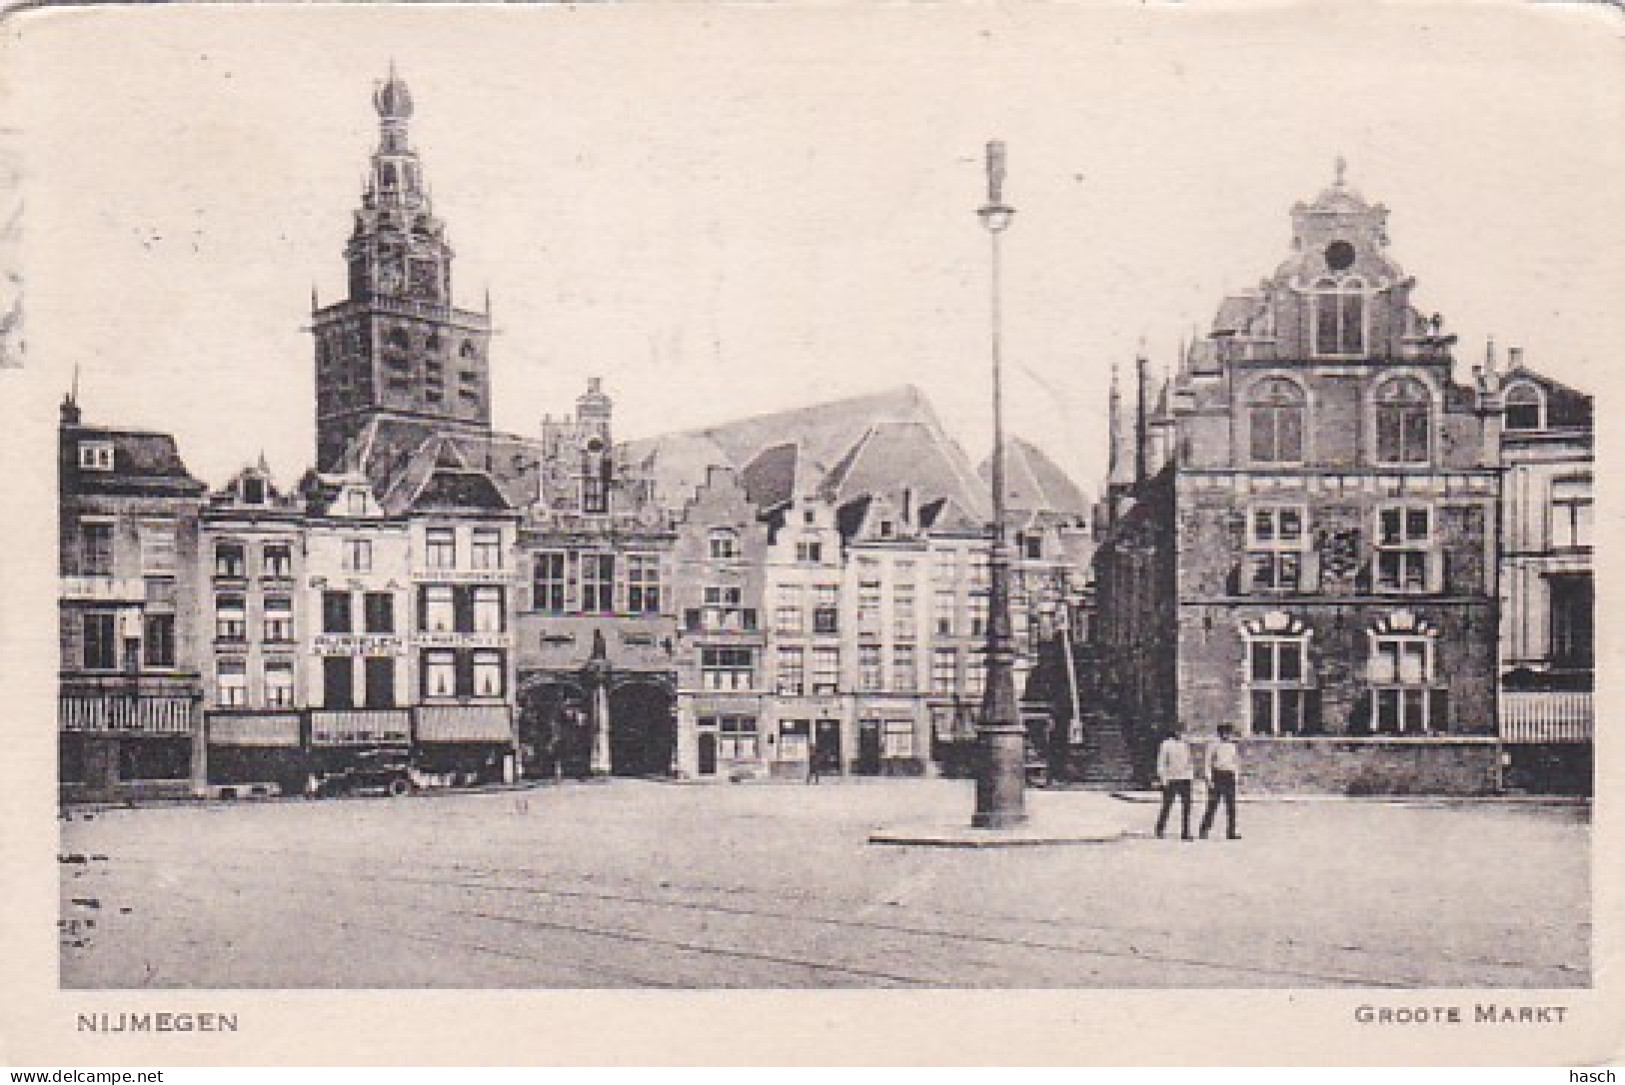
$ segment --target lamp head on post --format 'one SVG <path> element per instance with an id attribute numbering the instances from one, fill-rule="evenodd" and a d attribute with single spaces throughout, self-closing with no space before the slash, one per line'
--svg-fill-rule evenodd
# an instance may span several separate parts
<path id="1" fill-rule="evenodd" d="M 1006 205 L 1003 201 L 1002 190 L 1006 172 L 1005 161 L 1005 143 L 1001 140 L 988 141 L 986 148 L 986 169 L 988 181 L 988 202 L 976 212 L 988 231 L 997 234 L 1008 228 L 1015 214 L 1015 209 Z"/>

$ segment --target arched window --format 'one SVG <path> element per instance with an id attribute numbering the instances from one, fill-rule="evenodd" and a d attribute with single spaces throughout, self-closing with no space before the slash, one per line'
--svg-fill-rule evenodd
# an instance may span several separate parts
<path id="1" fill-rule="evenodd" d="M 1390 380 L 1378 389 L 1376 397 L 1376 422 L 1377 456 L 1379 462 L 1389 464 L 1420 464 L 1429 462 L 1431 435 L 1431 397 L 1426 387 L 1414 378 L 1403 377 Z"/>
<path id="2" fill-rule="evenodd" d="M 460 357 L 464 359 L 472 359 L 477 358 L 478 354 L 477 349 L 472 341 L 466 340 L 461 344 L 460 353 Z"/>
<path id="3" fill-rule="evenodd" d="M 390 164 L 385 164 L 382 169 L 382 187 L 387 190 L 394 190 L 397 186 L 397 173 L 394 165 Z"/>
<path id="4" fill-rule="evenodd" d="M 1340 280 L 1325 278 L 1316 281 L 1313 287 L 1313 338 L 1316 356 L 1356 357 L 1366 354 L 1365 299 L 1365 283 L 1353 277 Z"/>
<path id="5" fill-rule="evenodd" d="M 388 346 L 399 349 L 406 349 L 409 344 L 409 340 L 408 333 L 403 329 L 399 328 L 395 328 L 388 333 L 386 341 Z"/>
<path id="6" fill-rule="evenodd" d="M 1526 383 L 1516 385 L 1507 391 L 1505 398 L 1505 427 L 1509 430 L 1528 431 L 1542 429 L 1543 399 L 1539 390 L 1534 386 Z"/>
<path id="7" fill-rule="evenodd" d="M 1253 387 L 1248 403 L 1251 459 L 1258 462 L 1283 463 L 1299 463 L 1304 459 L 1305 396 L 1302 389 L 1292 381 L 1281 378 L 1267 378 Z"/>

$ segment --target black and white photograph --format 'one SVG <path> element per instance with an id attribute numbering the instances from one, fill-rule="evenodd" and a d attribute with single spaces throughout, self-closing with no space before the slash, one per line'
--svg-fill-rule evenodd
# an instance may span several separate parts
<path id="1" fill-rule="evenodd" d="M 999 5 L 211 6 L 33 9 L 5 22 L 0 325 L 18 592 L 5 606 L 9 718 L 6 875 L 18 877 L 17 962 L 0 1031 L 57 1059 L 202 1062 L 286 1028 L 316 1046 L 256 1058 L 393 1062 L 1289 1061 L 1579 1063 L 1619 1058 L 1602 929 L 1616 908 L 1592 796 L 1610 791 L 1596 587 L 1609 519 L 1594 417 L 1619 361 L 1625 288 L 1625 19 L 1609 5 Z M 402 1018 L 367 1022 L 333 1032 L 348 998 L 401 997 Z M 484 1047 L 447 1018 L 477 1011 L 514 1039 Z"/>

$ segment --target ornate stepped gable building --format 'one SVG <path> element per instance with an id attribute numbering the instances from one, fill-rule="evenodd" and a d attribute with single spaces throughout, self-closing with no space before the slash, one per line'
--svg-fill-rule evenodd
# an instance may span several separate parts
<path id="1" fill-rule="evenodd" d="M 74 396 L 62 404 L 59 442 L 60 626 L 59 779 L 65 799 L 117 799 L 198 794 L 205 786 L 200 647 L 207 639 L 196 623 L 206 608 L 199 596 L 199 518 L 207 487 L 189 474 L 171 435 L 85 424 Z"/>
<path id="2" fill-rule="evenodd" d="M 664 776 L 673 770 L 677 722 L 676 608 L 672 564 L 677 525 L 670 510 L 655 500 L 653 484 L 632 466 L 613 434 L 613 404 L 596 379 L 577 400 L 575 415 L 542 420 L 542 439 L 525 461 L 510 461 L 538 486 L 520 524 L 517 562 L 525 591 L 517 618 L 519 735 L 528 772 L 534 775 L 605 773 Z"/>
<path id="3" fill-rule="evenodd" d="M 682 511 L 672 557 L 672 594 L 679 619 L 677 769 L 683 777 L 724 778 L 739 772 L 755 776 L 762 765 L 776 762 L 782 735 L 773 728 L 764 589 L 768 532 L 737 473 L 726 467 L 714 467 Z"/>
<path id="4" fill-rule="evenodd" d="M 1177 724 L 1201 739 L 1226 721 L 1246 735 L 1248 773 L 1258 787 L 1342 791 L 1486 791 L 1496 786 L 1496 577 L 1501 403 L 1491 373 L 1463 386 L 1452 377 L 1451 336 L 1410 302 L 1413 283 L 1387 255 L 1387 209 L 1367 202 L 1343 182 L 1338 180 L 1311 203 L 1294 206 L 1292 254 L 1256 291 L 1224 301 L 1210 335 L 1187 350 L 1162 402 L 1153 405 L 1141 362 L 1133 436 L 1116 424 L 1105 533 L 1096 557 L 1105 688 L 1111 706 L 1129 730 L 1142 778 L 1148 777 L 1159 730 Z"/>

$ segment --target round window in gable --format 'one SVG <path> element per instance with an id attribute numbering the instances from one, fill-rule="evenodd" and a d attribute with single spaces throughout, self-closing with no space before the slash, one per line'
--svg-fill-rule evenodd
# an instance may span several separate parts
<path id="1" fill-rule="evenodd" d="M 1325 257 L 1328 267 L 1334 271 L 1344 271 L 1352 267 L 1356 255 L 1354 247 L 1348 241 L 1338 240 L 1328 245 L 1325 251 Z"/>

